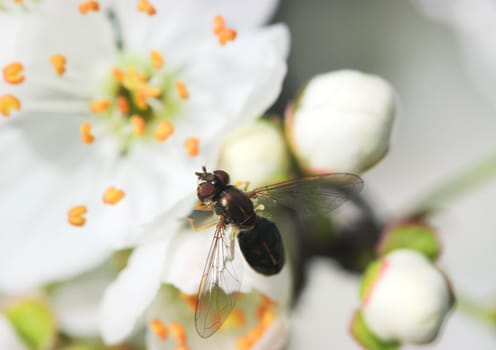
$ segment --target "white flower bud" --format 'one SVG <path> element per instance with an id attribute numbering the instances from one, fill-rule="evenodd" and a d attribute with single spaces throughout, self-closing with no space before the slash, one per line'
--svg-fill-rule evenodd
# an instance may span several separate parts
<path id="1" fill-rule="evenodd" d="M 289 106 L 287 113 L 288 127 L 287 131 L 289 140 L 302 168 L 309 172 L 316 173 L 341 171 L 354 172 L 361 172 L 377 163 L 387 152 L 395 112 L 394 99 L 394 90 L 388 82 L 377 76 L 350 70 L 343 70 L 319 75 L 311 79 L 293 105 Z"/>
<path id="2" fill-rule="evenodd" d="M 222 147 L 220 159 L 218 168 L 226 170 L 230 174 L 232 183 L 239 181 L 250 181 L 250 187 L 254 187 L 283 180 L 288 177 L 290 168 L 289 155 L 281 129 L 269 120 L 260 119 L 244 126 L 230 134 L 226 139 Z"/>
<path id="3" fill-rule="evenodd" d="M 363 316 L 370 330 L 383 341 L 398 341 L 402 343 L 421 344 L 431 342 L 437 335 L 444 319 L 453 304 L 453 298 L 449 284 L 444 275 L 422 254 L 416 251 L 403 249 L 394 251 L 384 257 L 380 262 L 379 272 L 365 296 L 362 307 Z"/>

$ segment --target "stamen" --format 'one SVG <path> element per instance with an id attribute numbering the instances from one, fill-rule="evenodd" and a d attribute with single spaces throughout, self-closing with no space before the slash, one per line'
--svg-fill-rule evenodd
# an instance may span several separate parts
<path id="1" fill-rule="evenodd" d="M 167 339 L 168 333 L 168 331 L 164 324 L 163 324 L 161 320 L 157 319 L 153 319 L 150 323 L 151 330 L 159 337 L 159 339 L 163 341 Z"/>
<path id="2" fill-rule="evenodd" d="M 118 68 L 114 68 L 113 73 L 114 78 L 119 82 L 122 82 L 125 76 L 125 74 L 122 70 Z"/>
<path id="3" fill-rule="evenodd" d="M 9 64 L 3 68 L 3 72 L 4 80 L 8 83 L 13 85 L 22 83 L 25 79 L 23 72 L 24 67 L 23 67 L 22 63 L 18 62 L 14 62 L 10 64 Z"/>
<path id="4" fill-rule="evenodd" d="M 76 226 L 82 226 L 85 224 L 86 220 L 83 215 L 87 213 L 87 209 L 86 206 L 82 205 L 78 205 L 73 207 L 68 211 L 68 221 L 71 225 Z"/>
<path id="5" fill-rule="evenodd" d="M 104 192 L 103 197 L 103 201 L 105 204 L 114 205 L 121 201 L 124 197 L 125 195 L 124 191 L 123 191 L 112 186 L 111 186 Z"/>
<path id="6" fill-rule="evenodd" d="M 183 99 L 188 99 L 189 97 L 189 93 L 186 86 L 184 82 L 180 81 L 177 81 L 176 84 L 176 89 L 178 92 L 180 98 Z"/>
<path id="7" fill-rule="evenodd" d="M 176 340 L 179 346 L 186 346 L 187 342 L 187 338 L 186 333 L 183 327 L 180 323 L 171 323 L 169 326 L 169 330 L 171 334 Z"/>
<path id="8" fill-rule="evenodd" d="M 123 96 L 119 96 L 116 102 L 118 110 L 123 114 L 127 115 L 130 111 L 130 108 L 129 103 L 127 98 Z"/>
<path id="9" fill-rule="evenodd" d="M 6 94 L 0 97 L 0 112 L 4 117 L 8 117 L 10 114 L 12 109 L 19 111 L 21 107 L 21 103 L 19 99 L 13 95 L 9 94 Z"/>
<path id="10" fill-rule="evenodd" d="M 110 105 L 110 104 L 109 100 L 105 99 L 101 99 L 93 102 L 90 104 L 90 108 L 93 113 L 97 113 L 105 111 L 109 109 Z"/>
<path id="11" fill-rule="evenodd" d="M 192 137 L 185 140 L 185 147 L 188 155 L 191 157 L 197 156 L 199 153 L 199 139 L 194 137 Z"/>
<path id="12" fill-rule="evenodd" d="M 52 65 L 55 71 L 59 76 L 64 74 L 65 73 L 66 57 L 60 54 L 55 54 L 51 56 L 50 57 L 50 62 Z"/>
<path id="13" fill-rule="evenodd" d="M 80 127 L 81 139 L 83 143 L 88 144 L 89 144 L 93 143 L 95 138 L 91 131 L 91 126 L 89 123 L 85 122 L 86 123 L 82 123 Z"/>
<path id="14" fill-rule="evenodd" d="M 231 313 L 226 321 L 227 322 L 232 325 L 236 327 L 243 327 L 246 323 L 246 317 L 244 313 L 241 309 L 237 308 L 235 308 Z"/>
<path id="15" fill-rule="evenodd" d="M 146 13 L 150 16 L 152 16 L 156 14 L 156 10 L 154 6 L 147 0 L 139 0 L 138 3 L 137 7 L 138 11 Z"/>
<path id="16" fill-rule="evenodd" d="M 94 11 L 95 12 L 99 11 L 99 4 L 97 1 L 93 0 L 87 0 L 79 4 L 79 12 L 82 14 L 86 14 L 90 11 Z"/>
<path id="17" fill-rule="evenodd" d="M 145 121 L 141 116 L 137 115 L 133 115 L 130 120 L 133 126 L 133 132 L 135 136 L 141 136 L 144 134 L 146 125 Z"/>
<path id="18" fill-rule="evenodd" d="M 219 15 L 218 15 L 216 16 L 215 16 L 213 21 L 214 23 L 214 34 L 218 35 L 224 28 L 225 30 L 225 20 L 223 16 Z"/>
<path id="19" fill-rule="evenodd" d="M 218 34 L 218 39 L 220 44 L 223 45 L 230 41 L 234 41 L 237 35 L 237 32 L 234 30 L 230 28 L 227 28 L 223 30 Z"/>
<path id="20" fill-rule="evenodd" d="M 218 15 L 216 17 L 215 15 L 213 22 L 214 22 L 214 26 L 213 31 L 214 33 L 217 37 L 221 45 L 225 45 L 227 42 L 235 40 L 237 33 L 234 29 L 226 27 L 224 16 Z"/>
<path id="21" fill-rule="evenodd" d="M 165 141 L 169 136 L 173 134 L 174 130 L 173 124 L 171 122 L 167 121 L 161 121 L 158 126 L 158 127 L 155 132 L 155 138 L 159 141 Z"/>
<path id="22" fill-rule="evenodd" d="M 180 296 L 182 300 L 186 302 L 186 304 L 192 309 L 190 310 L 195 310 L 197 303 L 197 295 L 195 294 L 187 295 L 189 294 L 180 293 Z"/>
<path id="23" fill-rule="evenodd" d="M 153 68 L 158 69 L 162 68 L 164 62 L 162 54 L 158 51 L 156 50 L 152 50 L 150 53 L 150 58 Z"/>

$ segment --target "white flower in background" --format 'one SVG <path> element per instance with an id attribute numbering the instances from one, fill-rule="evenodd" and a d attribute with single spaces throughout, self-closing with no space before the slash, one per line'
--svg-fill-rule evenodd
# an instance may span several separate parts
<path id="1" fill-rule="evenodd" d="M 401 343 L 421 344 L 430 342 L 436 337 L 445 318 L 453 303 L 453 297 L 447 278 L 422 254 L 414 250 L 400 249 L 392 252 L 383 257 L 378 268 L 378 273 L 367 292 L 361 306 L 361 310 L 365 321 L 370 330 L 383 341 L 397 341 Z"/>
<path id="2" fill-rule="evenodd" d="M 361 172 L 377 163 L 388 151 L 389 141 L 395 113 L 394 96 L 394 91 L 390 84 L 380 77 L 349 70 L 343 70 L 319 75 L 311 79 L 302 92 L 288 108 L 287 113 L 287 133 L 289 141 L 298 160 L 303 169 L 312 173 L 341 172 Z"/>
<path id="3" fill-rule="evenodd" d="M 17 350 L 28 350 L 28 348 L 20 339 L 8 320 L 0 314 L 0 349 Z"/>
<path id="4" fill-rule="evenodd" d="M 158 219 L 146 229 L 148 234 L 142 237 L 145 243 L 134 250 L 125 269 L 121 272 L 115 281 L 107 290 L 103 299 L 101 311 L 101 326 L 103 339 L 110 344 L 121 341 L 135 329 L 146 312 L 148 327 L 152 320 L 159 319 L 166 328 L 171 323 L 179 323 L 185 331 L 190 342 L 194 344 L 201 341 L 202 346 L 188 345 L 192 348 L 215 348 L 219 342 L 227 342 L 227 348 L 231 349 L 235 340 L 246 334 L 248 328 L 256 326 L 253 319 L 246 315 L 244 319 L 251 320 L 242 327 L 235 327 L 233 331 L 221 329 L 209 339 L 205 340 L 197 335 L 194 326 L 194 310 L 195 300 L 213 234 L 213 229 L 200 232 L 193 231 L 185 220 L 178 220 L 185 217 L 192 206 L 194 199 L 187 198 L 175 208 Z M 269 342 L 272 333 L 276 334 L 269 344 L 286 339 L 286 312 L 290 301 L 292 287 L 288 263 L 278 275 L 267 277 L 254 272 L 244 261 L 236 243 L 235 261 L 244 265 L 242 275 L 237 276 L 242 279 L 241 293 L 250 293 L 240 304 L 241 309 L 235 312 L 233 317 L 241 312 L 245 313 L 256 308 L 251 301 L 261 297 L 261 293 L 271 299 L 274 303 L 275 320 L 274 327 L 265 327 L 261 333 L 268 333 Z M 159 342 L 154 335 L 147 337 L 154 344 Z M 164 283 L 165 294 L 157 293 Z M 178 290 L 170 295 L 172 287 Z M 161 232 L 169 232 L 169 235 L 160 235 Z M 269 345 L 267 349 L 275 349 Z M 175 297 L 175 303 L 170 300 Z M 261 336 L 260 341 L 265 338 Z"/>
<path id="5" fill-rule="evenodd" d="M 290 158 L 283 134 L 281 129 L 274 121 L 262 119 L 259 119 L 246 125 L 231 133 L 226 137 L 221 149 L 218 168 L 226 170 L 229 174 L 232 182 L 243 181 L 249 181 L 250 188 L 256 187 L 283 180 L 288 178 L 290 174 Z"/>
<path id="6" fill-rule="evenodd" d="M 225 131 L 260 115 L 278 95 L 285 72 L 285 58 L 288 47 L 288 32 L 282 25 L 257 29 L 268 17 L 277 2 L 263 0 L 247 3 L 240 1 L 173 1 L 139 2 L 144 6 L 137 10 L 135 1 L 109 2 L 52 0 L 44 2 L 34 11 L 12 15 L 0 14 L 0 40 L 2 51 L 3 80 L 0 84 L 0 111 L 4 116 L 0 122 L 0 156 L 3 164 L 0 178 L 2 219 L 0 223 L 0 290 L 14 292 L 28 289 L 51 281 L 65 279 L 99 264 L 115 250 L 138 243 L 143 224 L 152 221 L 160 213 L 174 206 L 178 199 L 196 189 L 194 171 L 198 171 L 202 164 L 214 164 L 216 151 Z"/>
<path id="7" fill-rule="evenodd" d="M 494 103 L 496 101 L 494 87 L 496 76 L 496 3 L 492 0 L 452 0 L 444 1 L 412 0 L 413 4 L 417 6 L 422 12 L 433 19 L 446 23 L 452 27 L 459 45 L 461 59 L 466 69 L 468 76 L 479 90 L 483 94 L 487 97 L 489 102 L 493 103 L 493 107 L 496 107 Z"/>

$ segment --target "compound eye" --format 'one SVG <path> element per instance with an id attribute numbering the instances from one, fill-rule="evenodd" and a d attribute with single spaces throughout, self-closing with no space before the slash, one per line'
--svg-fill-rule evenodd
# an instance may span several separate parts
<path id="1" fill-rule="evenodd" d="M 216 191 L 216 186 L 210 182 L 203 182 L 205 183 L 201 183 L 198 187 L 197 194 L 199 201 L 203 201 L 214 195 Z"/>
<path id="2" fill-rule="evenodd" d="M 226 171 L 220 170 L 216 170 L 212 173 L 214 173 L 215 177 L 219 180 L 222 185 L 226 185 L 229 184 L 229 175 Z"/>

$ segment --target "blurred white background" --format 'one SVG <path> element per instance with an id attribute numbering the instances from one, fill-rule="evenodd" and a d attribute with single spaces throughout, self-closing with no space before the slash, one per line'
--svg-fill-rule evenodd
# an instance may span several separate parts
<path id="1" fill-rule="evenodd" d="M 474 47 L 461 44 L 455 28 L 428 18 L 409 1 L 385 0 L 315 0 L 311 1 L 283 0 L 274 21 L 284 21 L 289 25 L 292 35 L 292 46 L 285 92 L 277 109 L 282 110 L 285 103 L 307 79 L 318 73 L 345 68 L 352 68 L 379 75 L 389 80 L 396 87 L 400 103 L 396 128 L 391 149 L 383 162 L 365 174 L 366 192 L 377 210 L 384 216 L 399 216 L 416 200 L 447 179 L 483 158 L 496 152 L 496 103 L 474 83 L 474 70 L 479 80 L 487 69 L 496 69 L 496 60 L 493 67 L 471 64 L 468 70 L 467 54 L 477 56 L 477 52 L 463 52 L 463 48 Z M 495 209 L 496 181 L 456 201 L 433 220 L 433 224 L 438 228 L 444 249 L 440 264 L 451 278 L 456 292 L 477 302 L 490 306 L 496 306 L 496 220 Z M 357 305 L 357 280 L 345 274 L 325 261 L 316 261 L 309 280 L 310 284 L 304 293 L 298 311 L 290 349 L 313 348 L 358 349 L 346 332 L 352 311 Z M 496 329 L 457 310 L 447 321 L 446 326 L 437 344 L 424 347 L 430 349 L 496 349 Z M 477 23 L 477 18 L 467 16 L 468 20 Z"/>

